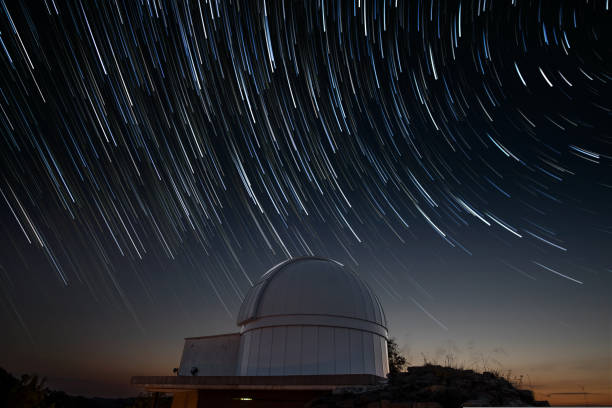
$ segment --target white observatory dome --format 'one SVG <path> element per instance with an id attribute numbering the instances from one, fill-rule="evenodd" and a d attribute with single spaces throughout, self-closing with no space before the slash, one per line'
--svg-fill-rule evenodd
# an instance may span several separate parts
<path id="1" fill-rule="evenodd" d="M 387 345 L 387 322 L 380 302 L 368 285 L 349 269 L 338 262 L 324 258 L 302 257 L 285 261 L 267 271 L 249 291 L 240 309 L 237 322 L 241 329 L 241 334 L 236 375 L 310 375 L 333 374 L 373 374 L 384 378 L 388 372 Z"/>

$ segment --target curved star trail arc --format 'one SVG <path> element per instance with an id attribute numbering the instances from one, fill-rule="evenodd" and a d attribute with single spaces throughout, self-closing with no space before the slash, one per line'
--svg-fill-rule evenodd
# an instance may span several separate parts
<path id="1" fill-rule="evenodd" d="M 324 252 L 330 239 L 344 249 L 347 259 L 358 264 L 354 251 L 361 245 L 384 247 L 391 239 L 405 244 L 431 233 L 458 251 L 472 254 L 475 250 L 460 241 L 460 231 L 481 224 L 505 240 L 527 240 L 558 252 L 568 251 L 561 237 L 538 221 L 548 206 L 567 205 L 561 185 L 575 174 L 574 167 L 588 164 L 610 173 L 610 91 L 609 6 L 607 1 L 558 2 L 554 6 L 542 1 L 314 1 L 310 2 L 222 1 L 45 1 L 33 3 L 0 1 L 0 119 L 3 145 L 0 190 L 10 229 L 20 233 L 9 238 L 15 247 L 37 246 L 65 286 L 76 280 L 92 287 L 102 279 L 125 299 L 113 261 L 117 255 L 137 262 L 147 257 L 187 257 L 193 266 L 207 264 L 206 279 L 222 302 L 230 295 L 241 298 L 246 283 L 255 278 L 242 262 L 244 252 L 267 259 Z M 536 264 L 577 285 L 582 281 L 533 260 Z M 523 208 L 524 218 L 507 209 L 510 205 Z M 609 181 L 600 181 L 599 188 L 610 190 Z"/>

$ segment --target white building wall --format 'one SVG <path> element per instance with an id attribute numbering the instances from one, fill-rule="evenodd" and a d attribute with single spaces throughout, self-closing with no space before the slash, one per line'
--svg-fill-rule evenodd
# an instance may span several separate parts
<path id="1" fill-rule="evenodd" d="M 270 270 L 249 290 L 240 308 L 237 323 L 240 325 L 258 318 L 279 315 L 322 314 L 332 314 L 370 321 L 386 327 L 386 318 L 380 302 L 368 285 L 349 269 L 334 261 L 318 258 L 298 260 L 289 260 L 281 263 Z"/>
<path id="2" fill-rule="evenodd" d="M 235 375 L 240 338 L 239 332 L 233 334 L 192 338 L 185 339 L 185 343 L 179 368 L 178 375 L 187 376 L 192 376 L 191 371 L 193 367 L 197 368 L 196 376 L 228 376 Z"/>
<path id="3" fill-rule="evenodd" d="M 235 375 L 247 376 L 288 375 L 358 374 L 371 374 L 384 377 L 388 374 L 387 343 L 386 338 L 378 334 L 353 328 L 321 326 L 278 326 L 257 328 L 243 332 L 238 353 L 238 363 Z"/>
<path id="4" fill-rule="evenodd" d="M 193 367 L 198 369 L 196 375 L 205 376 L 237 375 L 242 376 L 356 374 L 370 374 L 385 377 L 389 371 L 387 353 L 387 323 L 382 306 L 372 290 L 354 272 L 335 261 L 313 257 L 286 260 L 268 271 L 248 292 L 241 306 L 237 322 L 241 329 L 239 334 L 186 339 L 183 355 L 179 369 L 179 375 L 189 376 Z"/>

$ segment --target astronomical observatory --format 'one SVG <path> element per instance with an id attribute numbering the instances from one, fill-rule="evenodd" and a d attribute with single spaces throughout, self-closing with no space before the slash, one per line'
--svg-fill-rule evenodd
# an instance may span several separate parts
<path id="1" fill-rule="evenodd" d="M 248 292 L 241 306 L 237 319 L 238 333 L 186 338 L 177 376 L 132 377 L 132 383 L 155 393 L 173 393 L 173 408 L 222 407 L 246 406 L 253 407 L 301 407 L 310 400 L 337 388 L 375 385 L 385 378 L 389 370 L 387 354 L 387 322 L 380 302 L 370 287 L 352 271 L 340 263 L 329 259 L 314 257 L 301 257 L 287 260 L 275 266 L 263 275 Z"/>

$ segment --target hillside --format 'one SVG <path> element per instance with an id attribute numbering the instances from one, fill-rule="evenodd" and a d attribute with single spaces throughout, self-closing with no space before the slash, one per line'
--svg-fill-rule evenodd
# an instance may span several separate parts
<path id="1" fill-rule="evenodd" d="M 471 370 L 465 370 L 428 364 L 423 366 L 409 367 L 407 371 L 395 374 L 387 383 L 376 387 L 348 390 L 331 394 L 308 403 L 308 408 L 356 407 L 379 408 L 454 408 L 464 406 L 549 406 L 548 401 L 535 401 L 532 391 L 516 388 L 512 383 L 500 376 L 490 372 L 478 373 Z"/>

